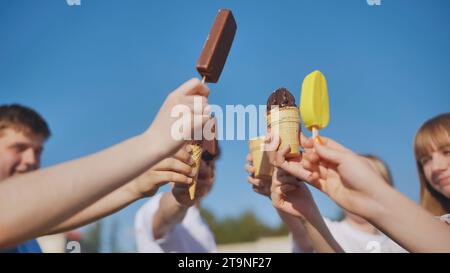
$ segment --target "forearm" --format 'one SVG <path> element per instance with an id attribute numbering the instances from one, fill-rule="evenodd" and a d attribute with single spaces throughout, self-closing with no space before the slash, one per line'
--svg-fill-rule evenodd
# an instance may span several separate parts
<path id="1" fill-rule="evenodd" d="M 188 207 L 179 204 L 171 192 L 165 192 L 161 198 L 159 207 L 153 217 L 152 224 L 152 231 L 155 239 L 161 238 L 167 234 L 173 226 L 181 222 L 184 218 L 187 212 Z"/>
<path id="2" fill-rule="evenodd" d="M 102 198 L 96 202 L 58 225 L 50 230 L 49 234 L 54 234 L 69 231 L 83 226 L 93 222 L 110 215 L 126 207 L 140 198 L 135 192 L 130 190 L 129 187 L 130 182 L 125 185 Z"/>
<path id="3" fill-rule="evenodd" d="M 362 216 L 370 221 L 382 231 L 404 248 L 411 252 L 450 252 L 450 230 L 449 226 L 437 219 L 432 215 L 402 194 L 394 189 L 387 187 L 383 194 L 379 196 L 376 205 L 373 210 Z"/>
<path id="4" fill-rule="evenodd" d="M 307 231 L 302 221 L 296 217 L 287 213 L 277 209 L 277 211 L 284 224 L 286 225 L 291 233 L 294 244 L 299 248 L 300 252 L 305 253 L 313 252 L 314 250 L 312 243 L 310 239 Z"/>
<path id="5" fill-rule="evenodd" d="M 343 253 L 344 251 L 334 238 L 331 233 L 322 218 L 322 222 L 314 225 L 307 221 L 303 223 L 307 232 L 310 237 L 315 252 L 320 253 Z M 299 219 L 302 220 L 304 219 Z"/>
<path id="6" fill-rule="evenodd" d="M 305 218 L 299 218 L 305 228 L 310 238 L 313 247 L 316 253 L 343 253 L 344 251 L 334 238 L 324 220 L 318 208 L 314 202 L 314 205 L 310 207 L 309 212 L 305 216 Z"/>
<path id="7" fill-rule="evenodd" d="M 28 239 L 47 233 L 50 229 L 68 218 L 129 181 L 163 158 L 163 154 L 158 155 L 157 151 L 148 139 L 143 136 L 137 136 L 98 153 L 52 167 L 10 178 L 0 183 L 0 207 L 2 212 L 0 216 L 0 247 L 7 247 Z"/>

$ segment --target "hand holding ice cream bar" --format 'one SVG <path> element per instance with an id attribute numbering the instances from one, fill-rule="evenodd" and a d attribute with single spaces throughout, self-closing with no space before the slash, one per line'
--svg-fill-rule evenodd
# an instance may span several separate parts
<path id="1" fill-rule="evenodd" d="M 227 9 L 220 9 L 208 36 L 196 66 L 198 71 L 202 76 L 202 82 L 216 83 L 219 79 L 232 45 L 237 28 L 236 23 L 231 11 Z M 200 158 L 198 155 L 202 155 L 202 146 L 200 140 L 191 144 L 192 152 L 193 150 L 192 156 L 194 160 L 199 162 Z M 195 197 L 196 184 L 197 182 L 195 178 L 189 189 L 190 197 L 193 201 Z M 197 165 L 196 171 L 198 174 L 198 163 Z"/>
<path id="2" fill-rule="evenodd" d="M 300 117 L 299 110 L 295 103 L 295 97 L 285 88 L 280 88 L 273 92 L 267 101 L 267 124 L 273 136 L 279 136 L 281 139 L 280 147 L 286 145 L 290 145 L 290 153 L 285 157 L 290 158 L 294 158 L 299 156 L 300 154 L 299 150 L 300 146 L 299 136 L 300 132 Z"/>
<path id="3" fill-rule="evenodd" d="M 313 138 L 317 140 L 318 134 L 318 130 L 325 128 L 328 125 L 330 117 L 329 110 L 329 104 L 327 84 L 324 76 L 321 72 L 316 70 L 305 77 L 302 86 L 300 108 L 301 116 L 306 128 L 313 132 Z"/>

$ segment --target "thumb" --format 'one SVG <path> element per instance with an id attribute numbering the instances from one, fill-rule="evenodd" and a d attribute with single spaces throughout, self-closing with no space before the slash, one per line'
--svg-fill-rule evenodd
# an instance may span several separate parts
<path id="1" fill-rule="evenodd" d="M 342 162 L 343 152 L 332 148 L 326 145 L 321 144 L 316 141 L 314 141 L 314 148 L 319 157 L 328 161 L 335 164 L 339 164 Z"/>
<path id="2" fill-rule="evenodd" d="M 279 148 L 281 149 L 277 151 L 275 155 L 275 159 L 274 162 L 277 167 L 281 166 L 286 160 L 285 158 L 288 153 L 289 155 L 290 149 L 290 145 L 283 145 L 283 147 Z"/>
<path id="3" fill-rule="evenodd" d="M 279 134 L 273 134 L 271 131 L 266 137 L 264 143 L 264 150 L 269 152 L 273 152 L 278 150 L 280 143 L 280 138 Z"/>

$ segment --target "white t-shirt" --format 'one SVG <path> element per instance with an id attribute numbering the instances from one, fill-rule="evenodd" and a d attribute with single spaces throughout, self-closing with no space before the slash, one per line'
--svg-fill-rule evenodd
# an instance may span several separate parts
<path id="1" fill-rule="evenodd" d="M 373 234 L 367 233 L 354 228 L 346 221 L 332 221 L 325 218 L 325 222 L 334 238 L 346 253 L 405 253 L 408 252 L 384 234 L 380 232 Z M 300 252 L 299 246 L 293 241 L 293 252 Z"/>
<path id="2" fill-rule="evenodd" d="M 448 225 L 450 225 L 450 214 L 447 214 L 443 215 L 437 218 L 441 219 L 440 220 Z"/>
<path id="3" fill-rule="evenodd" d="M 192 252 L 197 253 L 216 252 L 216 245 L 214 237 L 206 222 L 202 218 L 198 209 L 194 206 L 189 208 L 182 222 L 173 226 L 171 230 L 162 238 L 155 240 L 152 229 L 152 223 L 154 215 L 159 207 L 162 192 L 152 198 L 139 209 L 135 217 L 135 235 L 137 248 L 138 252 L 154 253 L 183 252 Z"/>

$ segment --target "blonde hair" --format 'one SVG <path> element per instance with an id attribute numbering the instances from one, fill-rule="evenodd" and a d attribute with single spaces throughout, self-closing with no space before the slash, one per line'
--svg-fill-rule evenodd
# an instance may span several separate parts
<path id="1" fill-rule="evenodd" d="M 369 160 L 371 164 L 375 169 L 390 186 L 394 186 L 394 185 L 391 173 L 388 166 L 387 165 L 381 158 L 375 155 L 371 154 L 364 154 L 360 156 L 362 156 Z"/>
<path id="2" fill-rule="evenodd" d="M 429 120 L 422 125 L 416 134 L 414 142 L 414 150 L 417 168 L 418 170 L 420 182 L 420 200 L 421 206 L 430 212 L 435 215 L 441 215 L 450 213 L 450 199 L 434 189 L 426 179 L 420 159 L 425 156 L 429 155 L 433 150 L 432 143 L 439 149 L 450 144 L 450 113 L 444 113 Z"/>

